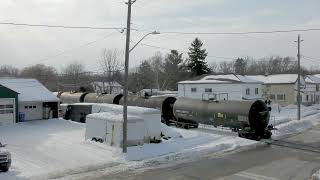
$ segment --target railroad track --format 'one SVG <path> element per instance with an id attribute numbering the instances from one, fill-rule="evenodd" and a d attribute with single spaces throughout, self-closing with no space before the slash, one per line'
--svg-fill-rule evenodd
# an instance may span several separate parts
<path id="1" fill-rule="evenodd" d="M 260 140 L 263 142 L 267 143 L 267 144 L 281 147 L 285 147 L 287 148 L 299 150 L 304 151 L 316 153 L 319 153 L 320 155 L 320 147 L 317 147 L 305 144 L 302 144 L 294 142 L 281 140 Z"/>

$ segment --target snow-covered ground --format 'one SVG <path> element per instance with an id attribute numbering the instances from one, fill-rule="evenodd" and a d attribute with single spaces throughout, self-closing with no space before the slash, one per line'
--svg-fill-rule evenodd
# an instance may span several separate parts
<path id="1" fill-rule="evenodd" d="M 0 142 L 8 144 L 7 148 L 12 154 L 12 166 L 8 173 L 0 173 L 0 179 L 38 179 L 57 178 L 66 175 L 74 174 L 110 167 L 122 166 L 129 167 L 136 166 L 153 161 L 166 161 L 188 158 L 211 152 L 225 152 L 251 145 L 255 146 L 256 142 L 236 137 L 226 136 L 195 131 L 173 128 L 162 125 L 162 131 L 173 138 L 166 140 L 159 144 L 145 144 L 142 146 L 129 147 L 126 155 L 121 154 L 121 149 L 110 147 L 104 144 L 86 141 L 84 141 L 85 128 L 84 124 L 58 119 L 40 121 L 26 122 L 8 126 L 0 126 Z"/>
<path id="2" fill-rule="evenodd" d="M 128 168 L 137 167 L 154 163 L 173 161 L 191 158 L 201 156 L 208 153 L 222 153 L 241 148 L 254 147 L 260 143 L 236 137 L 236 133 L 234 133 L 229 130 L 202 125 L 197 129 L 192 130 L 179 129 L 161 124 L 162 132 L 172 138 L 159 144 L 145 144 L 142 146 L 129 147 L 126 155 L 122 154 L 121 149 L 107 146 L 107 145 L 84 140 L 85 130 L 85 124 L 78 123 L 61 119 L 48 120 L 28 122 L 5 126 L 0 126 L 0 142 L 7 144 L 7 148 L 12 154 L 12 166 L 8 173 L 0 173 L 0 179 L 19 179 L 39 179 L 58 178 L 67 175 L 71 176 L 76 174 L 95 170 L 110 169 L 120 167 L 122 170 Z M 280 114 L 274 107 L 271 115 L 275 117 L 277 131 L 273 131 L 272 138 L 276 139 L 284 136 L 304 131 L 320 123 L 320 106 L 302 107 L 302 120 L 296 121 L 296 106 L 291 105 L 281 109 Z"/>

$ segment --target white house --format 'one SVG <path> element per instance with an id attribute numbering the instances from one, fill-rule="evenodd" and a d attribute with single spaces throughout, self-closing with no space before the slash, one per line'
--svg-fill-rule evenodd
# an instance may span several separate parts
<path id="1" fill-rule="evenodd" d="M 298 78 L 298 74 L 276 74 L 274 75 L 264 75 L 246 76 L 248 77 L 255 80 L 263 82 L 263 92 L 262 97 L 266 99 L 270 99 L 273 103 L 277 103 L 284 106 L 297 103 L 297 93 L 298 81 L 297 83 Z M 308 105 L 308 104 L 312 104 L 313 100 L 313 94 L 311 85 L 306 83 L 302 75 L 300 79 L 301 83 L 300 89 L 301 91 L 301 97 L 302 103 Z"/>
<path id="2" fill-rule="evenodd" d="M 255 80 L 249 78 L 241 75 L 229 74 L 225 75 L 209 75 L 199 80 L 194 80 L 184 81 L 178 82 L 178 96 L 183 97 L 187 97 L 197 99 L 204 99 L 211 98 L 219 100 L 227 99 L 230 100 L 241 100 L 258 99 L 262 98 L 262 89 L 261 91 L 262 82 Z"/>
<path id="3" fill-rule="evenodd" d="M 314 101 L 312 102 L 315 104 L 320 104 L 320 74 L 315 74 L 317 75 L 307 75 L 305 78 L 306 83 L 309 88 L 309 89 L 311 92 L 311 93 L 310 97 L 305 97 L 308 98 L 309 98 Z"/>
<path id="4" fill-rule="evenodd" d="M 48 117 L 57 118 L 58 116 L 58 103 L 59 99 L 51 92 L 38 81 L 35 79 L 26 79 L 4 78 L 0 78 L 0 85 L 12 90 L 13 91 L 18 93 L 18 107 L 17 111 L 25 114 L 24 120 L 36 120 L 50 118 Z"/>
<path id="5" fill-rule="evenodd" d="M 122 86 L 117 82 L 93 82 L 93 84 L 92 84 L 94 89 L 96 93 L 101 94 L 121 94 L 122 92 Z"/>

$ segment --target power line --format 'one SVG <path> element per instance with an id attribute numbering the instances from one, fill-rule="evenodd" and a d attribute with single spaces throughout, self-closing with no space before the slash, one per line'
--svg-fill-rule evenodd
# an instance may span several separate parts
<path id="1" fill-rule="evenodd" d="M 307 59 L 316 61 L 320 61 L 320 59 L 307 56 L 301 55 L 304 59 Z"/>
<path id="2" fill-rule="evenodd" d="M 165 50 L 169 50 L 169 51 L 173 50 L 177 50 L 183 53 L 189 54 L 187 53 L 189 52 L 181 50 L 174 48 L 168 48 L 157 46 L 144 43 L 141 43 L 141 45 L 153 48 L 161 49 Z M 221 59 L 234 60 L 234 58 L 228 57 L 217 56 L 211 55 L 206 56 L 208 57 Z M 132 40 L 131 42 L 133 42 Z"/>
<path id="3" fill-rule="evenodd" d="M 308 29 L 299 29 L 283 30 L 265 31 L 256 31 L 238 32 L 188 32 L 170 31 L 161 31 L 161 34 L 178 34 L 191 35 L 195 34 L 202 35 L 236 35 L 253 34 L 266 34 L 283 33 L 299 32 L 316 31 L 320 31 L 320 28 L 312 28 Z"/>
<path id="4" fill-rule="evenodd" d="M 76 26 L 62 25 L 58 25 L 40 24 L 35 24 L 23 23 L 5 22 L 0 22 L 0 25 L 4 25 L 19 26 L 33 27 L 37 27 L 42 28 L 40 27 L 51 28 L 55 28 L 72 29 L 83 29 L 100 30 L 122 30 L 127 28 L 119 27 L 102 27 L 84 26 Z M 136 30 L 137 32 L 137 29 L 130 29 L 132 30 Z"/>
<path id="5" fill-rule="evenodd" d="M 35 62 L 32 63 L 37 63 L 49 60 L 49 59 L 58 57 L 59 56 L 63 55 L 77 49 L 88 46 L 97 42 L 105 39 L 111 36 L 115 33 L 117 32 L 113 32 L 111 33 L 110 33 L 103 37 L 95 40 L 93 41 L 88 42 L 79 46 L 66 50 L 63 51 L 55 55 L 44 58 Z"/>

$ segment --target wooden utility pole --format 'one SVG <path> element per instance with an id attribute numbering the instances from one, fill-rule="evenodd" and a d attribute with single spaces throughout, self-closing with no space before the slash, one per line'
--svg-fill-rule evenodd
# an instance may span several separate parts
<path id="1" fill-rule="evenodd" d="M 130 38 L 131 20 L 131 8 L 132 4 L 136 1 L 129 0 L 128 1 L 126 4 L 128 5 L 127 24 L 126 39 L 125 58 L 125 67 L 124 86 L 124 93 L 123 112 L 123 145 L 122 143 L 123 149 L 123 153 L 126 153 L 127 151 L 127 106 L 128 88 L 128 78 L 129 60 L 130 42 Z"/>
<path id="2" fill-rule="evenodd" d="M 300 87 L 301 89 L 301 83 L 300 79 L 301 75 L 301 69 L 300 60 L 301 56 L 300 51 L 300 44 L 303 40 L 300 39 L 300 33 L 298 36 L 298 40 L 296 41 L 298 44 L 298 55 L 297 53 L 298 61 L 298 79 L 297 96 L 297 108 L 298 110 L 297 115 L 297 119 L 300 120 L 301 118 L 301 92 Z"/>

